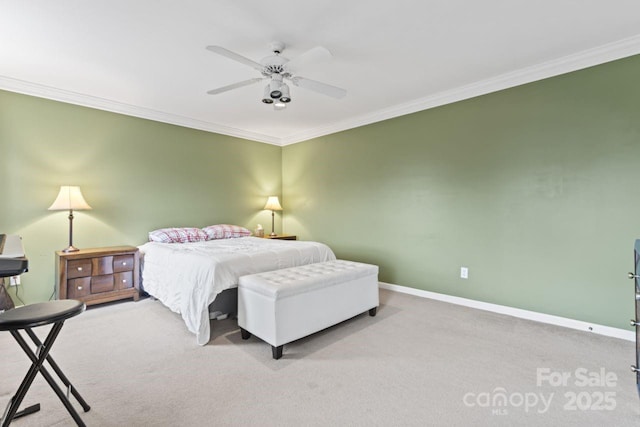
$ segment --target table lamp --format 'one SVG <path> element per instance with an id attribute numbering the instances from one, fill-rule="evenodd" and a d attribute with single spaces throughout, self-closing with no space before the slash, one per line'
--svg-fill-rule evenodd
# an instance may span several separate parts
<path id="1" fill-rule="evenodd" d="M 271 210 L 272 212 L 272 231 L 270 234 L 271 237 L 277 236 L 277 235 L 274 230 L 274 222 L 275 210 L 279 211 L 283 210 L 280 204 L 277 196 L 269 196 L 266 204 L 264 208 L 266 210 Z"/>
<path id="2" fill-rule="evenodd" d="M 80 249 L 75 248 L 72 243 L 73 235 L 73 210 L 88 210 L 92 209 L 84 199 L 79 186 L 61 186 L 58 196 L 48 210 L 69 210 L 69 246 L 61 251 L 66 253 L 78 251 Z"/>

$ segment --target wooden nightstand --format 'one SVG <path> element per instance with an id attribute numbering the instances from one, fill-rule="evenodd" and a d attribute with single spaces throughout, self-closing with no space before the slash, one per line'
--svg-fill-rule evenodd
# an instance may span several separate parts
<path id="1" fill-rule="evenodd" d="M 58 299 L 75 299 L 85 302 L 87 306 L 105 302 L 128 298 L 139 299 L 139 253 L 137 247 L 128 246 L 83 249 L 76 252 L 67 253 L 60 251 L 56 251 L 56 288 Z"/>
<path id="2" fill-rule="evenodd" d="M 270 236 L 266 234 L 265 234 L 264 238 L 270 239 L 285 240 L 297 240 L 297 236 L 296 235 L 280 234 L 276 236 Z"/>

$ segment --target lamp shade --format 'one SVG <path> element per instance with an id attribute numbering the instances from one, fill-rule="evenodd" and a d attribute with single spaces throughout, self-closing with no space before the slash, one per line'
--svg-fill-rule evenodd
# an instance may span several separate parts
<path id="1" fill-rule="evenodd" d="M 88 210 L 92 209 L 84 199 L 79 186 L 61 186 L 58 196 L 48 210 Z"/>
<path id="2" fill-rule="evenodd" d="M 279 211 L 283 210 L 283 209 L 280 204 L 277 196 L 269 196 L 266 204 L 264 208 L 266 210 Z"/>

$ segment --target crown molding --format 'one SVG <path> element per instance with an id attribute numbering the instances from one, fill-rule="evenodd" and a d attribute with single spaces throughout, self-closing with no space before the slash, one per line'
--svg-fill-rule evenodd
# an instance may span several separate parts
<path id="1" fill-rule="evenodd" d="M 173 114 L 88 95 L 25 81 L 4 76 L 0 76 L 0 89 L 23 94 L 111 112 L 199 130 L 231 136 L 274 145 L 280 145 L 280 138 L 252 132 Z"/>
<path id="2" fill-rule="evenodd" d="M 281 139 L 280 145 L 285 146 L 342 131 L 444 105 L 548 78 L 635 55 L 640 53 L 640 35 L 638 35 L 594 48 L 494 77 L 406 103 L 398 105 L 325 126 L 312 129 Z"/>
<path id="3" fill-rule="evenodd" d="M 498 91 L 635 55 L 640 53 L 640 35 L 638 35 L 557 59 L 442 92 L 409 102 L 312 129 L 281 138 L 275 136 L 262 134 L 146 108 L 29 82 L 0 75 L 0 89 L 53 100 L 165 123 L 280 146 L 284 146 L 413 113 Z"/>

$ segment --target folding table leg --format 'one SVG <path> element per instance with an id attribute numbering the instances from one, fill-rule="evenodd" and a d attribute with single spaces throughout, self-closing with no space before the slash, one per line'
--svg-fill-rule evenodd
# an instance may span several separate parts
<path id="1" fill-rule="evenodd" d="M 85 425 L 77 412 L 51 375 L 43 365 L 46 359 L 66 386 L 78 400 L 82 406 L 85 412 L 89 411 L 90 407 L 75 389 L 49 354 L 49 352 L 64 322 L 53 323 L 54 324 L 49 334 L 45 340 L 44 345 L 36 336 L 31 329 L 26 328 L 27 333 L 37 346 L 37 355 L 34 353 L 17 330 L 10 331 L 15 339 L 32 362 L 32 366 L 15 396 L 11 399 L 10 404 L 3 419 L 2 427 L 8 426 L 10 420 L 14 419 L 17 414 L 16 412 L 26 393 L 37 373 L 39 371 L 56 394 L 63 404 L 78 426 L 84 427 Z M 31 407 L 24 410 L 20 415 L 26 415 L 28 411 L 35 407 Z M 31 411 L 34 413 L 37 409 Z"/>
<path id="2" fill-rule="evenodd" d="M 23 416 L 29 415 L 33 413 L 38 412 L 41 408 L 39 403 L 37 403 L 22 410 L 17 412 L 13 418 L 13 420 L 14 420 Z"/>
<path id="3" fill-rule="evenodd" d="M 13 417 L 12 420 L 37 412 L 40 410 L 40 403 L 28 407 L 20 411 L 17 411 Z M 9 400 L 2 417 L 1 422 L 2 426 L 8 425 L 8 422 L 5 422 L 5 420 L 8 420 L 8 415 L 10 408 L 11 408 L 15 398 L 15 396 Z"/>
<path id="4" fill-rule="evenodd" d="M 23 349 L 30 357 L 32 364 L 14 396 L 11 399 L 8 407 L 2 419 L 2 427 L 8 426 L 13 419 L 28 390 L 45 360 L 50 349 L 62 326 L 62 322 L 54 324 L 45 341 L 45 346 L 43 347 L 39 358 L 35 357 L 26 343 L 17 330 L 11 330 L 10 332 Z"/>
<path id="5" fill-rule="evenodd" d="M 90 410 L 90 407 L 64 374 L 57 364 L 53 359 L 51 355 L 47 355 L 46 359 L 63 383 L 68 390 L 70 390 L 73 395 L 81 405 L 85 413 Z M 36 346 L 41 346 L 42 344 L 36 334 L 30 329 L 26 329 L 27 334 L 29 335 Z"/>

